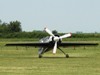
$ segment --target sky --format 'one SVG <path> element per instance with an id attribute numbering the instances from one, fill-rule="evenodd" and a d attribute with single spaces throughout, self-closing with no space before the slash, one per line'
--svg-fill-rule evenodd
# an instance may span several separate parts
<path id="1" fill-rule="evenodd" d="M 2 22 L 6 22 L 9 23 L 11 21 L 15 21 L 17 20 L 21 22 L 21 24 L 23 31 L 44 30 L 43 29 L 46 27 L 50 29 L 51 30 L 57 30 L 58 32 L 62 32 L 66 33 L 71 32 L 82 32 L 86 33 L 95 32 L 100 32 L 100 0 L 0 0 L 0 20 L 1 18 Z"/>

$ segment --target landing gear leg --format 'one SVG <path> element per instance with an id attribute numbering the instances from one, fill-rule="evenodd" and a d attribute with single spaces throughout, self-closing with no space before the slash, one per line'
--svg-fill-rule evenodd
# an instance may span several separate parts
<path id="1" fill-rule="evenodd" d="M 64 52 L 63 50 L 58 47 L 59 50 L 64 54 L 66 58 L 69 58 L 69 55 Z"/>
<path id="2" fill-rule="evenodd" d="M 38 51 L 39 56 L 37 57 L 42 58 L 42 56 L 44 48 L 40 48 Z"/>

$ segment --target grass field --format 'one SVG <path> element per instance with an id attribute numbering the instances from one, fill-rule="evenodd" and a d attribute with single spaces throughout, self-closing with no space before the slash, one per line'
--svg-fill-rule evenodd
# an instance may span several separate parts
<path id="1" fill-rule="evenodd" d="M 52 51 L 49 52 L 43 55 L 43 58 L 38 58 L 38 48 L 31 47 L 25 48 L 27 47 L 5 47 L 4 44 L 9 42 L 13 42 L 20 41 L 20 42 L 23 40 L 17 40 L 17 39 L 12 41 L 11 39 L 2 39 L 0 42 L 0 75 L 34 75 L 32 74 L 37 75 L 100 75 L 100 45 L 97 47 L 85 47 L 87 49 L 84 49 L 84 47 L 80 47 L 76 47 L 74 51 L 74 47 L 62 48 L 65 52 L 69 54 L 70 58 L 65 58 L 65 56 L 58 50 L 57 49 L 57 54 L 55 55 L 52 54 Z M 97 42 L 100 44 L 100 42 L 98 41 L 94 41 Z M 88 41 L 91 42 L 95 42 L 93 41 Z M 25 41 L 24 39 L 23 41 Z"/>

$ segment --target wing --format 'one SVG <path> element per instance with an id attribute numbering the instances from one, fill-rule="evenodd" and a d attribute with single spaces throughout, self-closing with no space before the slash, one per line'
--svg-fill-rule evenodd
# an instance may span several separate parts
<path id="1" fill-rule="evenodd" d="M 9 43 L 4 46 L 28 46 L 41 47 L 47 47 L 51 45 L 51 43 Z M 63 47 L 76 46 L 97 46 L 99 44 L 97 43 L 74 43 L 70 42 L 72 43 L 61 43 L 57 45 Z"/>
<path id="2" fill-rule="evenodd" d="M 48 43 L 9 43 L 4 46 L 28 46 L 41 47 L 46 47 L 50 44 Z"/>
<path id="3" fill-rule="evenodd" d="M 61 43 L 58 45 L 64 47 L 75 46 L 97 46 L 99 44 L 97 43 Z"/>

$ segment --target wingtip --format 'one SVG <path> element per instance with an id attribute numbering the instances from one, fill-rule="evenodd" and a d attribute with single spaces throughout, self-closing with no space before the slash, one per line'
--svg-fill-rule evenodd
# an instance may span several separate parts
<path id="1" fill-rule="evenodd" d="M 96 43 L 96 45 L 99 45 L 99 43 Z"/>

